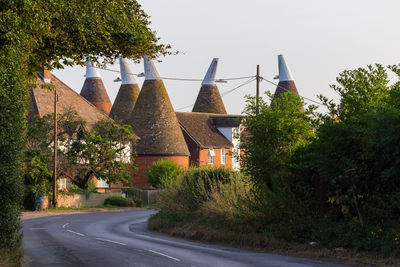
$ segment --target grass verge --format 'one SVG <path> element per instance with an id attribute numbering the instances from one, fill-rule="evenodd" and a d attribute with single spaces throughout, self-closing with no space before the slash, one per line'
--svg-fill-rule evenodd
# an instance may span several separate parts
<path id="1" fill-rule="evenodd" d="M 21 247 L 16 248 L 18 249 L 12 250 L 0 250 L 0 267 L 17 267 L 21 266 L 22 256 L 23 258 L 23 252 Z"/>
<path id="2" fill-rule="evenodd" d="M 96 209 L 110 209 L 121 208 L 121 206 L 111 205 L 100 205 L 96 206 L 92 206 L 86 207 L 88 206 L 80 207 L 63 207 L 51 208 L 47 209 L 48 211 L 57 210 L 79 210 Z"/>
<path id="3" fill-rule="evenodd" d="M 286 241 L 279 239 L 269 237 L 265 234 L 247 233 L 225 230 L 223 222 L 218 222 L 203 218 L 196 218 L 190 215 L 174 214 L 164 212 L 160 212 L 149 219 L 148 226 L 149 230 L 161 232 L 176 237 L 213 244 L 225 245 L 238 248 L 247 249 L 296 257 L 300 257 L 332 262 L 354 266 L 400 266 L 400 259 L 386 258 L 381 258 L 377 256 L 365 253 L 357 253 L 346 250 L 342 248 L 331 249 L 321 248 L 314 246 Z"/>

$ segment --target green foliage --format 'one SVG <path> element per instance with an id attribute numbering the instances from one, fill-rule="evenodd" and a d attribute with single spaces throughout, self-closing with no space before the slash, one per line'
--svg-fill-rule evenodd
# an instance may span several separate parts
<path id="1" fill-rule="evenodd" d="M 48 167 L 50 160 L 49 156 L 40 152 L 31 158 L 29 162 L 27 162 L 27 166 L 25 172 L 25 184 L 29 187 L 31 192 L 35 195 L 39 195 L 48 194 L 51 192 L 51 183 L 50 183 L 52 175 Z"/>
<path id="2" fill-rule="evenodd" d="M 150 185 L 156 188 L 162 188 L 166 185 L 174 181 L 176 178 L 181 172 L 181 167 L 172 161 L 170 160 L 160 160 L 153 163 L 152 164 L 149 171 L 145 173 L 149 177 L 148 182 Z"/>
<path id="3" fill-rule="evenodd" d="M 388 256 L 398 255 L 400 245 L 398 241 L 400 229 L 398 223 L 400 212 L 398 205 L 400 198 L 399 191 L 400 163 L 399 159 L 400 153 L 400 110 L 397 102 L 399 81 L 390 86 L 387 77 L 387 70 L 378 64 L 374 67 L 362 68 L 352 71 L 346 71 L 338 77 L 341 87 L 333 86 L 341 97 L 341 105 L 332 105 L 328 114 L 321 116 L 323 123 L 318 129 L 317 134 L 318 138 L 311 144 L 296 152 L 292 160 L 292 175 L 289 186 L 296 202 L 302 202 L 309 215 L 304 212 L 303 217 L 309 217 L 309 221 L 319 221 L 317 228 L 319 232 L 303 233 L 304 237 L 311 235 L 326 246 L 339 246 L 371 251 Z M 396 72 L 396 66 L 389 67 Z"/>
<path id="4" fill-rule="evenodd" d="M 94 179 L 90 179 L 92 180 L 89 180 L 85 188 L 81 188 L 74 184 L 73 183 L 69 189 L 69 192 L 73 193 L 84 194 L 87 196 L 85 197 L 89 197 L 90 194 L 94 193 L 98 193 L 96 185 Z"/>
<path id="5" fill-rule="evenodd" d="M 66 143 L 65 157 L 70 164 L 68 170 L 62 174 L 71 177 L 72 181 L 81 188 L 85 188 L 89 180 L 94 177 L 101 179 L 109 183 L 121 182 L 128 185 L 131 181 L 130 171 L 133 169 L 134 144 L 136 139 L 134 133 L 129 125 L 120 125 L 110 120 L 106 121 L 100 121 L 95 124 L 91 131 L 86 131 L 81 139 Z"/>
<path id="6" fill-rule="evenodd" d="M 329 117 L 334 119 L 342 121 L 355 115 L 376 111 L 388 105 L 391 89 L 389 85 L 389 81 L 386 68 L 379 64 L 374 66 L 370 65 L 365 68 L 360 68 L 353 70 L 346 70 L 340 74 L 337 79 L 338 85 L 333 85 L 329 86 L 340 96 L 340 103 L 336 104 L 331 100 L 321 95 L 319 97 L 323 103 L 327 105 L 329 109 Z M 328 117 L 325 117 L 325 122 Z M 393 68 L 395 71 L 395 66 Z"/>
<path id="7" fill-rule="evenodd" d="M 135 206 L 135 202 L 131 199 L 125 198 L 118 196 L 111 196 L 106 199 L 104 205 L 108 205 L 126 207 L 131 207 Z"/>
<path id="8" fill-rule="evenodd" d="M 247 116 L 242 122 L 247 131 L 242 138 L 244 170 L 252 180 L 239 176 L 222 183 L 212 179 L 198 178 L 196 174 L 200 170 L 190 170 L 180 177 L 161 194 L 159 204 L 161 211 L 159 217 L 162 225 L 153 220 L 151 227 L 162 229 L 178 226 L 188 230 L 190 223 L 202 224 L 208 227 L 206 232 L 222 228 L 237 233 L 249 233 L 304 243 L 315 241 L 319 246 L 331 248 L 341 247 L 354 251 L 367 251 L 383 256 L 399 257 L 400 248 L 400 228 L 399 224 L 400 210 L 400 82 L 389 84 L 387 70 L 391 70 L 400 76 L 400 66 L 383 67 L 378 65 L 341 73 L 337 80 L 339 84 L 331 87 L 340 94 L 341 103 L 337 104 L 325 98 L 320 97 L 329 107 L 328 113 L 312 116 L 313 108 L 301 114 L 300 108 L 302 101 L 290 94 L 274 100 L 271 107 L 261 100 L 258 108 L 250 97 L 245 111 Z"/>
<path id="9" fill-rule="evenodd" d="M 110 120 L 106 121 L 100 121 L 90 127 L 72 111 L 69 110 L 58 116 L 58 130 L 57 134 L 59 143 L 58 156 L 58 171 L 59 177 L 69 177 L 76 186 L 86 192 L 91 192 L 89 183 L 93 177 L 104 180 L 108 183 L 122 182 L 128 184 L 131 180 L 130 171 L 133 167 L 132 161 L 134 153 L 135 136 L 132 131 L 131 127 L 127 125 L 120 125 Z M 50 114 L 41 118 L 35 117 L 28 129 L 28 137 L 26 158 L 27 172 L 27 184 L 38 184 L 39 179 L 44 182 L 50 179 L 52 164 L 53 116 Z"/>
<path id="10" fill-rule="evenodd" d="M 273 105 L 270 105 L 260 98 L 258 107 L 254 97 L 247 97 L 247 105 L 244 112 L 247 116 L 242 122 L 247 134 L 241 136 L 241 149 L 244 149 L 245 153 L 241 158 L 243 171 L 251 176 L 257 186 L 262 190 L 273 190 L 273 184 L 287 177 L 291 156 L 296 149 L 311 142 L 314 136 L 312 121 L 310 116 L 314 107 L 312 107 L 305 112 L 301 112 L 301 108 L 303 104 L 302 100 L 298 97 L 294 96 L 291 92 L 286 92 L 275 100 L 271 94 L 267 94 L 272 102 L 273 99 Z"/>
<path id="11" fill-rule="evenodd" d="M 0 252 L 16 249 L 19 245 L 20 235 L 19 214 L 22 196 L 23 159 L 25 135 L 26 101 L 29 89 L 34 88 L 35 74 L 43 66 L 62 67 L 61 63 L 71 65 L 76 63 L 83 64 L 89 56 L 95 62 L 99 56 L 106 62 L 112 61 L 120 55 L 138 60 L 145 54 L 152 56 L 168 53 L 168 45 L 159 44 L 154 32 L 149 27 L 150 23 L 147 16 L 135 0 L 116 0 L 93 2 L 75 0 L 71 1 L 61 0 L 52 1 L 4 0 L 0 6 L 0 100 L 2 107 L 0 119 Z"/>
<path id="12" fill-rule="evenodd" d="M 0 223 L 0 255 L 13 253 L 19 249 L 21 239 L 19 217 L 22 202 L 23 190 L 22 184 L 23 166 L 22 160 L 25 142 L 25 112 L 27 81 L 29 81 L 26 72 L 26 68 L 24 64 L 18 64 L 26 59 L 15 49 L 7 49 L 0 45 L 0 100 L 1 104 L 0 121 Z M 2 13 L 0 20 L 0 28 L 5 27 L 3 19 L 6 19 Z M 8 26 L 12 27 L 16 25 L 10 20 Z M 1 44 L 1 31 L 0 29 L 0 42 Z M 10 33 L 10 38 L 14 33 Z"/>
<path id="13" fill-rule="evenodd" d="M 219 167 L 211 167 L 209 168 L 190 168 L 177 177 L 177 179 L 166 185 L 165 191 L 160 193 L 159 201 L 159 205 L 163 208 L 170 210 L 180 210 L 185 212 L 190 211 L 197 211 L 203 204 L 205 202 L 211 198 L 213 191 L 218 189 L 222 185 L 239 178 L 240 174 L 230 169 Z M 175 201 L 179 198 L 179 202 Z"/>

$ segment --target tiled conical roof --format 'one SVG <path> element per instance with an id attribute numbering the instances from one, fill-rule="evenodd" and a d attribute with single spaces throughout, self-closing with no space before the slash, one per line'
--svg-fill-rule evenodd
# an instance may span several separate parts
<path id="1" fill-rule="evenodd" d="M 202 83 L 202 85 L 194 106 L 192 111 L 195 112 L 212 113 L 225 114 L 227 113 L 220 94 L 215 82 L 215 76 L 218 62 L 218 58 L 214 58 Z"/>
<path id="2" fill-rule="evenodd" d="M 274 94 L 274 98 L 277 98 L 282 94 L 288 91 L 292 92 L 294 95 L 299 96 L 299 94 L 296 86 L 291 72 L 287 64 L 283 55 L 279 55 L 278 57 L 279 73 L 279 81 L 278 85 Z M 302 106 L 302 111 L 304 111 L 304 109 Z"/>
<path id="3" fill-rule="evenodd" d="M 113 105 L 109 116 L 115 120 L 120 120 L 125 123 L 129 118 L 129 117 L 133 110 L 136 102 L 139 95 L 139 87 L 137 82 L 132 71 L 129 66 L 127 61 L 124 58 L 120 57 L 120 67 L 122 83 L 120 87 L 116 98 Z"/>
<path id="4" fill-rule="evenodd" d="M 140 139 L 137 144 L 136 151 L 138 155 L 175 155 L 190 156 L 189 152 L 180 127 L 168 95 L 163 82 L 153 62 L 146 57 L 144 58 L 145 74 L 145 80 L 134 108 L 128 123 L 132 126 L 135 133 Z"/>
<path id="5" fill-rule="evenodd" d="M 80 95 L 90 102 L 99 109 L 109 114 L 110 110 L 111 110 L 112 104 L 110 100 L 99 73 L 97 69 L 93 67 L 91 62 L 89 60 L 86 66 L 86 78 L 84 84 L 80 93 Z"/>

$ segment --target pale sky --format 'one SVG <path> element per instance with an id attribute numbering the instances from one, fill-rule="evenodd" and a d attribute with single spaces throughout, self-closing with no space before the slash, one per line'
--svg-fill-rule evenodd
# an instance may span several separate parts
<path id="1" fill-rule="evenodd" d="M 156 64 L 162 77 L 192 78 L 203 79 L 213 57 L 220 58 L 216 78 L 230 78 L 255 75 L 256 65 L 260 64 L 261 76 L 271 81 L 278 72 L 277 55 L 283 54 L 293 74 L 300 95 L 317 100 L 316 94 L 323 94 L 331 98 L 338 98 L 329 87 L 342 70 L 363 67 L 369 64 L 380 63 L 386 65 L 400 63 L 400 17 L 400 0 L 246 0 L 139 0 L 143 8 L 151 17 L 151 28 L 156 31 L 162 42 L 171 44 L 174 50 L 184 52 L 179 55 L 160 58 L 162 62 Z M 177 109 L 194 104 L 202 82 L 188 82 L 163 80 L 174 108 Z M 244 95 L 255 94 L 255 81 L 222 98 L 229 114 L 240 114 L 245 106 Z M 85 69 L 77 66 L 52 72 L 79 93 L 84 82 Z M 112 103 L 116 97 L 120 84 L 112 81 L 120 75 L 104 70 L 99 70 Z M 221 93 L 230 90 L 246 80 L 217 84 Z M 143 64 L 130 63 L 134 73 L 143 73 Z M 261 91 L 275 91 L 275 86 L 262 81 Z M 114 64 L 110 69 L 119 70 L 119 64 Z M 140 88 L 144 78 L 137 78 Z M 192 111 L 190 107 L 180 111 Z"/>

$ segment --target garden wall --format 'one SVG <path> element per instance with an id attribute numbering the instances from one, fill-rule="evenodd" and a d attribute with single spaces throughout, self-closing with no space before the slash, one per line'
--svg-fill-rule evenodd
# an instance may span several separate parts
<path id="1" fill-rule="evenodd" d="M 103 205 L 106 199 L 111 196 L 121 196 L 121 192 L 111 192 L 107 193 L 92 193 L 88 195 L 75 193 L 73 194 L 57 194 L 57 207 L 86 207 Z M 45 195 L 43 202 L 43 209 L 51 208 L 51 200 Z"/>

